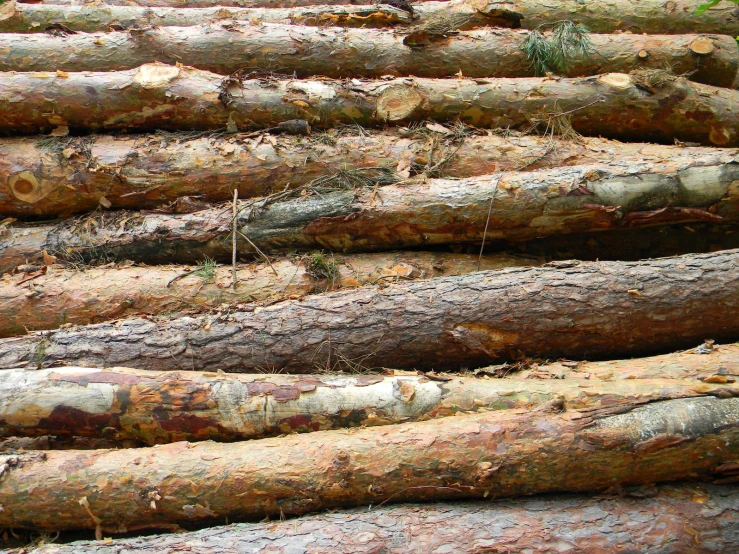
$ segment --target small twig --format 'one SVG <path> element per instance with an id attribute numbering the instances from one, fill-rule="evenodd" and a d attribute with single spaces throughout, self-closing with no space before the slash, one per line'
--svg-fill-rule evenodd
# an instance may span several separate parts
<path id="1" fill-rule="evenodd" d="M 482 239 L 481 247 L 479 255 L 478 260 L 477 270 L 479 271 L 481 266 L 481 262 L 483 254 L 486 236 L 491 216 L 493 205 L 499 182 L 501 178 L 501 174 L 494 175 L 496 180 L 490 202 L 485 226 Z"/>
<path id="2" fill-rule="evenodd" d="M 266 262 L 268 263 L 275 275 L 279 277 L 279 274 L 272 264 L 268 257 L 264 253 L 244 234 L 240 231 L 237 231 L 239 235 L 241 235 L 256 251 L 259 255 L 263 257 Z"/>
<path id="3" fill-rule="evenodd" d="M 233 193 L 232 216 L 232 286 L 235 291 L 237 284 L 237 270 L 236 266 L 237 260 L 237 223 L 236 225 L 237 214 L 238 188 L 234 188 Z"/>

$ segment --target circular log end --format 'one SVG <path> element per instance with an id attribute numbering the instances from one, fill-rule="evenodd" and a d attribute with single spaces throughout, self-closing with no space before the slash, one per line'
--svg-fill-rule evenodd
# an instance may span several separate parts
<path id="1" fill-rule="evenodd" d="M 714 44 L 712 40 L 705 37 L 701 37 L 694 40 L 690 45 L 690 50 L 694 53 L 700 55 L 707 55 L 713 52 L 714 48 Z"/>
<path id="2" fill-rule="evenodd" d="M 22 171 L 10 176 L 8 181 L 8 185 L 13 196 L 18 200 L 32 204 L 40 200 L 46 196 L 48 192 L 44 188 L 30 171 Z"/>
<path id="3" fill-rule="evenodd" d="M 609 73 L 599 78 L 600 82 L 614 88 L 622 89 L 626 89 L 632 86 L 634 84 L 630 75 L 619 73 Z"/>
<path id="4" fill-rule="evenodd" d="M 643 49 L 638 52 L 638 57 L 641 59 L 645 59 L 649 57 L 649 52 L 646 50 Z"/>
<path id="5" fill-rule="evenodd" d="M 377 113 L 380 118 L 387 121 L 396 121 L 401 120 L 411 115 L 414 111 L 423 101 L 423 97 L 413 88 L 409 86 L 401 84 L 393 84 L 384 89 L 378 96 L 377 105 Z"/>
<path id="6" fill-rule="evenodd" d="M 144 88 L 158 88 L 166 85 L 179 75 L 180 68 L 157 62 L 143 65 L 139 67 L 132 81 Z"/>

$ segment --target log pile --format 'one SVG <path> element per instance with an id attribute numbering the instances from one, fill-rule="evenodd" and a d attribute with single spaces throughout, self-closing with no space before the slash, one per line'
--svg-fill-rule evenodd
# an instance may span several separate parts
<path id="1" fill-rule="evenodd" d="M 575 552 L 729 552 L 739 549 L 739 383 L 739 64 L 739 17 L 730 0 L 696 16 L 697 0 L 592 3 L 473 0 L 361 3 L 332 0 L 109 0 L 101 2 L 7 0 L 0 7 L 0 546 L 14 553 L 237 551 L 304 552 Z"/>

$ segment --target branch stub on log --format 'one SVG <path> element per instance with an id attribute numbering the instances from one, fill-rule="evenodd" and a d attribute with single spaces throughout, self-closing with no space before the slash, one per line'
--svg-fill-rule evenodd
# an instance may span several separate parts
<path id="1" fill-rule="evenodd" d="M 413 88 L 409 86 L 401 84 L 393 84 L 383 89 L 378 98 L 377 103 L 377 112 L 380 118 L 389 121 L 396 121 L 401 120 L 409 116 L 420 106 L 423 101 L 423 97 Z"/>

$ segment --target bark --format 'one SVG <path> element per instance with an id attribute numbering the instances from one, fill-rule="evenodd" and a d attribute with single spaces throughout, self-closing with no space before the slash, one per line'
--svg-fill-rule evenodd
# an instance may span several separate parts
<path id="1" fill-rule="evenodd" d="M 455 370 L 465 367 L 479 367 L 521 352 L 536 357 L 580 359 L 645 355 L 691 347 L 707 338 L 722 340 L 739 338 L 739 322 L 734 315 L 739 307 L 739 251 L 724 251 L 718 253 L 639 262 L 564 262 L 538 268 L 498 270 L 383 287 L 366 287 L 286 301 L 266 308 L 246 306 L 243 311 L 170 320 L 130 319 L 116 323 L 34 333 L 27 336 L 0 340 L 0 368 L 47 367 L 60 364 L 105 367 L 120 365 L 157 370 L 176 369 L 313 373 L 317 368 L 333 370 L 379 367 Z"/>
<path id="2" fill-rule="evenodd" d="M 5 276 L 0 281 L 0 337 L 24 334 L 29 331 L 100 322 L 137 315 L 182 314 L 218 308 L 225 304 L 256 301 L 273 303 L 279 300 L 302 297 L 312 293 L 379 283 L 390 284 L 397 281 L 469 273 L 475 271 L 515 266 L 538 265 L 542 261 L 531 257 L 507 255 L 488 255 L 479 260 L 477 255 L 442 253 L 410 252 L 345 256 L 321 255 L 326 264 L 336 264 L 334 273 L 313 265 L 311 256 L 295 257 L 238 266 L 236 288 L 232 288 L 232 267 L 218 267 L 212 276 L 194 273 L 198 268 L 176 266 L 164 267 L 130 267 L 128 263 L 117 267 L 77 269 L 62 269 L 57 265 L 31 272 Z"/>
<path id="3" fill-rule="evenodd" d="M 383 502 L 502 497 L 561 491 L 596 491 L 614 487 L 699 477 L 730 482 L 736 480 L 736 457 L 739 453 L 739 398 L 720 399 L 708 397 L 661 401 L 630 409 L 624 406 L 616 416 L 605 410 L 585 413 L 571 410 L 560 415 L 537 411 L 522 414 L 504 411 L 370 429 L 330 431 L 228 444 L 182 442 L 142 449 L 50 452 L 6 455 L 1 490 L 0 526 L 48 531 L 96 527 L 98 534 L 235 518 L 261 519 L 266 515 L 291 514 Z"/>
<path id="4" fill-rule="evenodd" d="M 248 68 L 270 69 L 283 74 L 305 77 L 320 75 L 336 78 L 360 77 L 377 78 L 385 75 L 439 78 L 462 74 L 467 77 L 523 77 L 532 75 L 531 64 L 520 45 L 530 32 L 505 29 L 485 29 L 465 32 L 420 48 L 406 47 L 403 35 L 391 30 L 322 28 L 306 26 L 226 22 L 219 24 L 184 27 L 165 27 L 117 32 L 89 33 L 60 36 L 45 34 L 0 34 L 0 71 L 106 71 L 131 69 L 152 62 L 179 63 L 222 74 L 230 74 Z M 625 33 L 614 35 L 590 35 L 595 53 L 568 62 L 565 76 L 576 77 L 612 72 L 627 72 L 638 69 L 662 69 L 667 65 L 677 74 L 689 74 L 691 80 L 717 86 L 732 87 L 739 70 L 739 50 L 733 37 L 718 35 L 639 35 Z"/>
<path id="5" fill-rule="evenodd" d="M 693 484 L 681 484 L 634 490 L 622 496 L 548 496 L 492 502 L 459 502 L 442 504 L 385 506 L 309 516 L 297 519 L 255 524 L 237 524 L 187 533 L 120 539 L 111 542 L 89 541 L 43 546 L 30 551 L 34 554 L 99 554 L 138 553 L 177 554 L 196 551 L 203 554 L 268 551 L 272 554 L 286 554 L 294 552 L 349 552 L 360 554 L 454 551 L 459 553 L 502 552 L 584 552 L 602 554 L 623 550 L 637 554 L 697 554 L 729 552 L 736 548 L 739 502 L 736 487 Z"/>
<path id="6" fill-rule="evenodd" d="M 224 6 L 245 7 L 270 7 L 274 8 L 283 7 L 292 7 L 322 5 L 341 5 L 346 4 L 347 0 L 108 0 L 105 4 L 112 5 L 128 6 L 135 5 L 146 7 L 164 7 L 187 8 L 220 7 Z M 82 0 L 31 0 L 27 3 L 37 4 L 35 3 L 54 5 L 83 5 L 87 2 Z M 370 0 L 357 0 L 347 2 L 352 4 L 371 4 Z M 418 0 L 424 2 L 428 0 Z"/>
<path id="7" fill-rule="evenodd" d="M 509 170 L 526 170 L 594 163 L 607 158 L 612 162 L 628 161 L 635 164 L 660 163 L 666 159 L 681 160 L 692 158 L 724 160 L 739 154 L 739 150 L 708 151 L 702 148 L 623 143 L 594 138 L 575 141 L 534 136 L 469 136 L 458 140 L 453 135 L 422 128 L 417 131 L 407 130 L 363 133 L 346 136 L 336 132 L 304 137 L 268 134 L 249 138 L 243 135 L 190 138 L 186 135 L 161 134 L 135 137 L 90 136 L 78 138 L 62 137 L 40 141 L 37 137 L 0 140 L 0 172 L 7 186 L 0 186 L 0 213 L 13 217 L 63 215 L 95 210 L 101 202 L 114 208 L 154 208 L 184 196 L 193 196 L 205 201 L 230 200 L 236 187 L 242 200 L 304 185 L 317 178 L 346 169 L 370 167 L 393 167 L 403 176 L 420 171 L 442 172 L 445 177 L 467 177 Z"/>
<path id="8" fill-rule="evenodd" d="M 189 68 L 150 63 L 135 70 L 105 73 L 5 73 L 0 75 L 0 134 L 33 134 L 55 130 L 59 133 L 83 131 L 164 129 L 169 130 L 247 129 L 259 126 L 270 127 L 283 120 L 306 119 L 314 126 L 326 128 L 342 124 L 376 126 L 432 119 L 438 122 L 461 120 L 473 126 L 530 129 L 532 119 L 560 119 L 555 115 L 568 113 L 572 127 L 582 134 L 631 140 L 673 143 L 675 139 L 722 146 L 739 146 L 739 91 L 711 87 L 678 79 L 655 88 L 644 84 L 649 77 L 614 74 L 578 79 L 514 79 L 442 80 L 408 79 L 346 83 L 327 80 L 281 81 L 266 79 L 235 82 L 218 75 Z"/>
<path id="9" fill-rule="evenodd" d="M 328 24 L 351 27 L 384 27 L 401 24 L 417 23 L 453 14 L 467 14 L 471 20 L 461 28 L 466 29 L 489 26 L 532 29 L 561 20 L 574 20 L 595 33 L 610 33 L 616 31 L 628 31 L 634 33 L 667 34 L 713 33 L 735 36 L 739 33 L 739 15 L 727 1 L 697 17 L 694 13 L 703 0 L 679 0 L 666 3 L 661 0 L 643 0 L 637 3 L 626 0 L 613 0 L 598 3 L 597 8 L 572 0 L 551 0 L 547 2 L 522 1 L 516 2 L 479 0 L 460 2 L 454 0 L 446 2 L 426 1 L 413 3 L 414 15 L 385 5 L 332 5 L 328 2 L 310 6 L 281 8 L 275 7 L 223 7 L 230 2 L 222 1 L 210 8 L 184 9 L 177 7 L 160 7 L 154 10 L 127 2 L 116 5 L 107 1 L 105 5 L 88 5 L 17 4 L 14 10 L 6 7 L 5 19 L 0 21 L 0 30 L 4 32 L 40 32 L 52 25 L 63 25 L 72 30 L 90 32 L 146 26 L 186 26 L 222 20 L 252 21 L 268 23 L 286 23 L 321 26 Z M 260 2 L 274 6 L 276 2 Z"/>
<path id="10" fill-rule="evenodd" d="M 336 252 L 383 250 L 456 243 L 504 240 L 526 240 L 544 236 L 704 221 L 729 224 L 739 222 L 739 168 L 734 152 L 707 151 L 705 157 L 677 158 L 662 163 L 590 165 L 530 172 L 506 173 L 458 180 L 432 179 L 377 187 L 320 189 L 317 194 L 295 194 L 281 201 L 251 200 L 242 204 L 236 221 L 241 234 L 237 253 L 243 256 L 254 252 L 254 244 L 263 252 L 324 248 Z M 230 262 L 232 254 L 231 210 L 222 205 L 187 214 L 110 212 L 50 224 L 5 226 L 6 238 L 0 246 L 2 272 L 40 256 L 44 250 L 65 260 L 128 259 L 149 263 L 196 262 L 205 256 Z"/>

